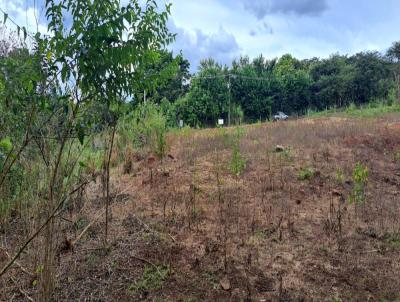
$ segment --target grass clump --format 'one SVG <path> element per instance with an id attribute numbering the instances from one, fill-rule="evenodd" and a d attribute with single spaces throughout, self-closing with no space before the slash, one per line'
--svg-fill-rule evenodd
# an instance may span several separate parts
<path id="1" fill-rule="evenodd" d="M 298 179 L 302 181 L 307 180 L 308 180 L 312 179 L 315 175 L 315 171 L 314 169 L 309 167 L 304 167 L 306 168 L 301 168 L 301 170 L 299 172 Z"/>
<path id="2" fill-rule="evenodd" d="M 170 272 L 169 266 L 146 266 L 142 275 L 140 279 L 129 287 L 129 290 L 137 293 L 141 293 L 160 288 L 165 280 L 166 280 Z"/>
<path id="3" fill-rule="evenodd" d="M 391 246 L 397 249 L 400 249 L 400 233 L 393 233 L 385 236 L 387 241 L 388 242 L 389 242 Z"/>

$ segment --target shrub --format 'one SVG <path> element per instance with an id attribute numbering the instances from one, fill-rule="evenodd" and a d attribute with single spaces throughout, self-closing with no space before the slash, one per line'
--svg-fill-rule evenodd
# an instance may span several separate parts
<path id="1" fill-rule="evenodd" d="M 167 151 L 167 144 L 166 140 L 167 128 L 167 121 L 161 109 L 156 105 L 150 102 L 145 103 L 140 105 L 130 114 L 120 122 L 118 127 L 119 141 L 119 147 L 125 147 L 130 144 L 137 148 L 149 147 L 151 151 L 159 157 L 162 158 Z"/>
<path id="2" fill-rule="evenodd" d="M 365 200 L 365 189 L 368 182 L 369 170 L 367 169 L 369 168 L 364 166 L 359 163 L 357 163 L 354 169 L 353 173 L 353 177 L 354 185 L 350 198 L 350 203 L 363 203 Z"/>
<path id="3" fill-rule="evenodd" d="M 233 175 L 238 176 L 242 173 L 246 166 L 246 162 L 242 155 L 241 155 L 239 146 L 241 137 L 242 137 L 244 132 L 239 128 L 237 128 L 234 137 L 233 135 L 232 148 L 232 157 L 230 163 L 230 170 Z"/>
<path id="4" fill-rule="evenodd" d="M 167 131 L 166 124 L 166 120 L 162 114 L 158 113 L 150 120 L 148 126 L 150 129 L 150 146 L 151 148 L 153 153 L 156 154 L 159 158 L 163 158 L 165 155 L 167 151 L 167 146 L 166 137 Z"/>

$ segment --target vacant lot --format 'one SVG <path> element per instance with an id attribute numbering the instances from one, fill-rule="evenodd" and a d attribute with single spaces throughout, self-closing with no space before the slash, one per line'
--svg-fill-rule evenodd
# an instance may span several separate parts
<path id="1" fill-rule="evenodd" d="M 169 154 L 164 160 L 157 160 L 149 154 L 127 150 L 124 162 L 117 163 L 112 175 L 113 202 L 111 206 L 112 218 L 109 228 L 110 240 L 106 249 L 102 244 L 104 228 L 102 192 L 100 178 L 76 198 L 78 206 L 72 208 L 60 223 L 64 232 L 59 239 L 57 299 L 61 301 L 327 301 L 398 301 L 400 293 L 400 115 L 394 114 L 378 119 L 321 118 L 246 126 L 239 128 L 199 130 L 184 129 L 169 135 Z M 35 247 L 41 243 L 38 239 L 18 263 L 0 282 L 0 301 L 23 301 L 35 296 L 40 265 L 34 261 Z M 13 228 L 4 240 L 11 253 L 21 242 L 17 216 Z M 0 249 L 0 265 L 9 257 Z M 77 240 L 73 246 L 67 243 Z"/>

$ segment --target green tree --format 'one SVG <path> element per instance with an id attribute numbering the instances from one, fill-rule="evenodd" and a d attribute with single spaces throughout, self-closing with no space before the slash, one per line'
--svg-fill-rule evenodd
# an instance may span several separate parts
<path id="1" fill-rule="evenodd" d="M 387 54 L 386 54 L 392 63 L 391 68 L 393 76 L 396 89 L 397 98 L 400 103 L 400 41 L 396 41 L 398 42 L 394 42 L 392 46 L 388 49 Z"/>
<path id="2" fill-rule="evenodd" d="M 154 92 L 150 96 L 152 100 L 156 103 L 160 103 L 164 98 L 171 103 L 174 103 L 178 98 L 182 97 L 187 93 L 189 88 L 190 74 L 189 67 L 190 69 L 190 64 L 188 60 L 183 57 L 182 53 L 174 57 L 172 52 L 165 51 L 161 51 L 161 60 L 154 68 L 155 71 L 160 73 L 164 70 L 170 70 L 169 74 L 165 76 L 165 80 L 159 83 L 156 88 Z"/>
<path id="3" fill-rule="evenodd" d="M 192 78 L 190 90 L 187 97 L 178 102 L 177 106 L 178 106 L 177 110 L 182 118 L 188 123 L 194 126 L 199 125 L 215 125 L 218 118 L 223 118 L 227 119 L 229 108 L 229 93 L 227 85 L 227 68 L 220 65 L 211 59 L 201 61 L 199 72 Z M 181 108 L 181 106 L 189 106 L 190 109 Z"/>
<path id="4" fill-rule="evenodd" d="M 311 98 L 310 90 L 311 86 L 311 79 L 307 70 L 301 68 L 301 63 L 290 55 L 284 55 L 279 60 L 274 68 L 274 72 L 279 84 L 280 89 L 277 97 L 278 103 L 276 108 L 287 113 L 303 113 L 309 107 Z"/>
<path id="5" fill-rule="evenodd" d="M 159 51 L 173 40 L 174 36 L 169 33 L 166 24 L 170 11 L 170 4 L 163 10 L 158 7 L 156 1 L 147 0 L 144 4 L 137 0 L 132 0 L 123 6 L 119 0 L 46 0 L 45 4 L 49 35 L 35 34 L 35 55 L 38 59 L 40 79 L 33 78 L 23 81 L 24 87 L 14 92 L 14 98 L 7 97 L 7 91 L 11 92 L 9 76 L 4 77 L 2 81 L 2 105 L 18 107 L 19 103 L 40 104 L 36 110 L 50 112 L 48 124 L 56 127 L 48 127 L 52 137 L 40 135 L 41 143 L 47 146 L 43 157 L 46 164 L 47 194 L 43 201 L 45 206 L 45 218 L 37 229 L 0 272 L 0 277 L 8 270 L 32 240 L 44 230 L 43 262 L 42 285 L 41 295 L 46 302 L 51 299 L 54 286 L 54 265 L 55 249 L 54 234 L 57 230 L 54 221 L 56 213 L 62 209 L 69 196 L 68 192 L 75 192 L 74 187 L 82 186 L 81 179 L 74 174 L 76 162 L 71 160 L 71 151 L 74 139 L 83 144 L 86 133 L 92 129 L 91 124 L 92 118 L 84 112 L 91 108 L 100 108 L 110 119 L 93 118 L 105 123 L 105 129 L 111 126 L 110 141 L 107 147 L 107 160 L 105 178 L 108 206 L 109 200 L 109 164 L 113 146 L 117 113 L 128 96 L 133 96 L 139 91 L 154 90 L 159 79 L 159 74 L 147 74 L 147 67 L 159 60 Z M 30 101 L 36 94 L 38 103 Z M 106 218 L 106 234 L 108 220 Z"/>
<path id="6" fill-rule="evenodd" d="M 238 62 L 234 61 L 232 65 L 231 87 L 233 102 L 241 106 L 243 110 L 245 118 L 252 121 L 268 118 L 271 114 L 273 100 L 271 87 L 273 83 L 270 76 L 271 74 L 268 64 L 261 55 L 252 62 L 251 63 L 248 57 L 242 57 Z"/>

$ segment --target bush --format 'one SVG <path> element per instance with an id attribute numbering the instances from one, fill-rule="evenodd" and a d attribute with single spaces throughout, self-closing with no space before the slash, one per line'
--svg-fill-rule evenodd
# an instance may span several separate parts
<path id="1" fill-rule="evenodd" d="M 353 177 L 354 185 L 351 196 L 350 197 L 350 203 L 364 203 L 365 199 L 365 189 L 368 182 L 368 180 L 369 172 L 368 167 L 363 166 L 359 163 L 357 163 L 354 169 L 353 173 Z"/>
<path id="2" fill-rule="evenodd" d="M 140 105 L 130 114 L 119 123 L 118 130 L 118 137 L 119 135 L 118 144 L 120 145 L 121 149 L 132 144 L 136 148 L 148 147 L 154 154 L 161 158 L 164 156 L 167 151 L 167 144 L 166 140 L 167 128 L 167 121 L 161 109 L 156 105 L 150 102 L 145 103 Z"/>

